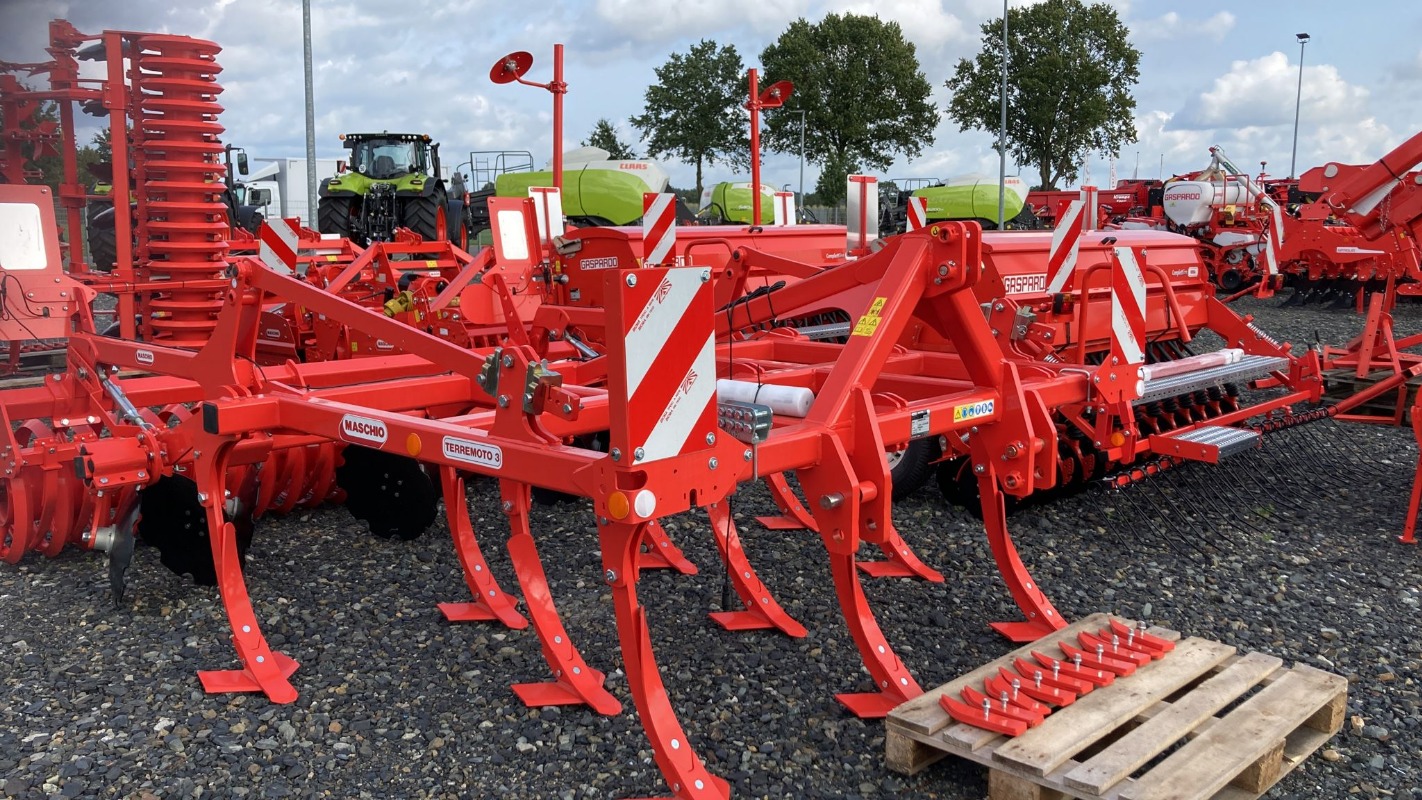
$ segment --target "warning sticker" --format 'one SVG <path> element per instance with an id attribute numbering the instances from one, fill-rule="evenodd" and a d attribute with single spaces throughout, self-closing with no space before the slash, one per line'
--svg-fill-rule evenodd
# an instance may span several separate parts
<path id="1" fill-rule="evenodd" d="M 990 400 L 954 407 L 953 416 L 954 422 L 964 422 L 992 415 L 995 410 L 995 400 Z"/>
<path id="2" fill-rule="evenodd" d="M 912 439 L 917 439 L 922 438 L 928 435 L 930 427 L 930 412 L 926 408 L 912 413 L 910 419 L 910 435 Z"/>
<path id="3" fill-rule="evenodd" d="M 876 297 L 866 311 L 864 315 L 859 318 L 852 331 L 852 336 L 870 336 L 875 333 L 879 324 L 882 320 L 881 313 L 886 303 L 886 297 Z"/>

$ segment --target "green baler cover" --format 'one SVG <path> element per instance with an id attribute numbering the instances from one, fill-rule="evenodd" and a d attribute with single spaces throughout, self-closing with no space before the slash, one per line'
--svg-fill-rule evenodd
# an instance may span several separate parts
<path id="1" fill-rule="evenodd" d="M 713 186 L 711 203 L 721 209 L 721 214 L 728 222 L 749 224 L 752 218 L 753 198 L 749 184 L 723 182 Z M 774 195 L 762 192 L 761 203 L 760 224 L 768 225 L 774 223 Z"/>
<path id="2" fill-rule="evenodd" d="M 605 219 L 616 225 L 630 225 L 643 217 L 643 194 L 649 191 L 647 184 L 638 175 L 602 169 L 565 169 L 562 204 L 564 214 L 570 217 L 597 217 Z M 550 187 L 554 184 L 552 171 L 512 172 L 498 175 L 495 180 L 495 194 L 500 197 L 527 197 L 529 187 Z"/>
<path id="3" fill-rule="evenodd" d="M 925 217 L 929 220 L 956 220 L 979 219 L 996 220 L 998 214 L 999 184 L 995 181 L 984 181 L 971 184 L 927 187 L 915 190 L 911 194 L 927 198 Z M 1025 202 L 1024 197 L 1008 186 L 1005 199 L 1005 218 L 1011 220 L 1021 212 Z"/>

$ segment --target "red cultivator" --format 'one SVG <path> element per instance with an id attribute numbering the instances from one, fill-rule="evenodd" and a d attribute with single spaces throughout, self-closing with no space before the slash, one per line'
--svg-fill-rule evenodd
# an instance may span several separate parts
<path id="1" fill-rule="evenodd" d="M 918 559 L 893 526 L 894 474 L 918 474 L 938 460 L 946 492 L 979 505 L 996 563 L 1025 619 L 996 626 L 1014 639 L 1030 639 L 1065 624 L 1018 554 L 1006 528 L 1006 502 L 1109 478 L 1120 484 L 1185 461 L 1215 462 L 1260 444 L 1259 416 L 1279 428 L 1332 412 L 1289 413 L 1322 396 L 1316 355 L 1295 356 L 1213 298 L 1191 240 L 1155 232 L 983 236 L 975 224 L 945 223 L 888 240 L 876 253 L 845 261 L 842 228 L 682 231 L 671 246 L 636 229 L 547 230 L 533 200 L 493 200 L 496 247 L 477 254 L 404 236 L 365 251 L 281 223 L 261 231 L 258 258 L 228 254 L 207 197 L 214 167 L 212 119 L 151 121 L 148 130 L 193 132 L 134 150 L 160 196 L 140 198 L 140 268 L 125 261 L 107 284 L 139 313 L 138 338 L 96 336 L 85 286 L 61 273 L 50 201 L 41 188 L 4 187 L 0 207 L 29 208 L 19 230 L 44 231 L 42 245 L 0 251 L 6 281 L 17 280 L 28 302 L 7 301 L 4 338 L 67 337 L 66 370 L 0 393 L 7 431 L 2 556 L 13 562 L 32 549 L 52 555 L 69 543 L 108 551 L 117 592 L 136 537 L 162 548 L 164 563 L 219 585 L 239 666 L 199 674 L 208 692 L 261 691 L 276 703 L 294 700 L 296 661 L 268 646 L 253 612 L 240 565 L 256 517 L 341 498 L 379 534 L 415 536 L 432 522 L 439 493 L 472 598 L 440 606 L 446 618 L 535 628 L 552 680 L 513 687 L 529 706 L 579 704 L 608 715 L 622 707 L 571 641 L 555 607 L 528 517 L 534 488 L 591 498 L 630 691 L 663 772 L 677 797 L 726 797 L 728 787 L 697 759 L 662 685 L 637 584 L 641 569 L 666 565 L 690 572 L 659 520 L 702 507 L 743 609 L 712 616 L 723 628 L 807 635 L 756 575 L 726 505 L 739 484 L 764 478 L 787 516 L 775 525 L 812 527 L 824 542 L 839 606 L 876 691 L 838 697 L 856 715 L 878 716 L 921 691 L 878 627 L 858 573 L 944 578 Z M 528 617 L 491 577 L 466 505 L 467 476 L 496 478 L 510 532 L 508 547 Z M 147 67 L 216 70 L 206 43 L 105 33 L 104 40 L 158 51 Z M 167 87 L 184 94 L 167 113 L 186 113 L 215 94 L 187 77 Z M 1226 340 L 1222 354 L 1190 355 L 1189 342 L 1206 327 Z M 1246 406 L 1235 387 L 1253 382 L 1268 398 Z M 864 542 L 881 549 L 886 561 L 860 562 Z"/>

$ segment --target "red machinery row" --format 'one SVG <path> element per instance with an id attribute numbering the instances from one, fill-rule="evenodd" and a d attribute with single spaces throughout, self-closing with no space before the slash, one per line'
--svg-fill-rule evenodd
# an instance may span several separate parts
<path id="1" fill-rule="evenodd" d="M 111 76 L 93 89 L 59 86 L 53 92 L 95 92 L 127 109 L 140 183 L 138 253 L 106 280 L 63 270 L 51 199 L 41 187 L 0 186 L 5 339 L 65 338 L 66 369 L 0 392 L 8 469 L 0 481 L 0 557 L 13 562 L 32 550 L 52 555 L 69 544 L 108 551 L 117 590 L 136 538 L 158 545 L 170 567 L 216 581 L 230 622 L 238 668 L 199 673 L 208 692 L 259 691 L 278 703 L 296 698 L 295 660 L 270 648 L 253 613 L 240 565 L 258 516 L 345 497 L 355 514 L 384 535 L 415 536 L 432 522 L 439 494 L 472 597 L 441 607 L 447 619 L 534 627 L 553 679 L 513 687 L 528 705 L 583 704 L 601 714 L 622 710 L 561 623 L 539 557 L 529 512 L 533 488 L 592 498 L 605 583 L 611 588 L 628 685 L 662 772 L 677 797 L 727 797 L 728 787 L 698 759 L 663 689 L 637 584 L 641 569 L 681 563 L 659 520 L 703 507 L 744 610 L 714 615 L 720 626 L 807 635 L 757 577 L 725 505 L 740 484 L 764 479 L 785 514 L 772 525 L 812 527 L 823 539 L 840 609 L 877 691 L 838 697 L 856 715 L 878 716 L 921 691 L 875 622 L 859 573 L 945 579 L 918 559 L 893 524 L 894 476 L 939 469 L 949 492 L 979 504 L 996 564 L 1025 619 L 996 626 L 1023 641 L 1065 624 L 1018 554 L 1006 528 L 1005 499 L 1139 478 L 1168 465 L 1217 461 L 1260 445 L 1261 433 L 1336 414 L 1347 406 L 1317 406 L 1324 393 L 1317 353 L 1294 354 L 1216 299 L 1192 239 L 1154 231 L 983 234 L 973 223 L 945 223 L 876 243 L 858 228 L 672 229 L 562 229 L 556 191 L 491 202 L 495 246 L 475 255 L 408 235 L 363 251 L 285 223 L 263 229 L 257 256 L 229 253 L 216 193 L 215 44 L 178 37 L 108 33 L 92 38 L 55 23 L 56 64 L 89 40 L 104 43 Z M 467 476 L 497 479 L 510 532 L 508 547 L 528 618 L 489 573 L 466 507 Z M 89 302 L 100 289 L 119 296 L 123 336 L 99 336 Z M 1205 328 L 1225 339 L 1224 354 L 1191 353 L 1190 343 Z M 853 179 L 860 210 L 873 209 L 871 181 Z M 860 559 L 865 542 L 885 553 L 877 563 Z M 1240 387 L 1264 389 L 1246 405 Z M 794 470 L 801 495 L 783 478 Z"/>

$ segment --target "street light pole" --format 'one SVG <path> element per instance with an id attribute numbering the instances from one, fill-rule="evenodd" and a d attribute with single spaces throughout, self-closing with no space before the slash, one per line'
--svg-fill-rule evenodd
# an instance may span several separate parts
<path id="1" fill-rule="evenodd" d="M 999 135 L 1000 164 L 999 187 L 998 221 L 997 226 L 1000 231 L 1005 225 L 1005 197 L 1006 155 L 1005 135 L 1007 122 L 1007 87 L 1008 65 L 1008 0 L 1003 1 L 1002 48 L 1002 70 L 1000 96 L 1001 104 L 1001 125 Z"/>
<path id="2" fill-rule="evenodd" d="M 805 109 L 796 111 L 800 116 L 800 154 L 799 187 L 799 204 L 804 205 L 804 167 L 805 145 L 806 113 Z"/>
<path id="3" fill-rule="evenodd" d="M 1296 175 L 1296 158 L 1301 99 L 1301 92 L 1303 69 L 1304 50 L 1311 37 L 1308 33 L 1297 33 L 1296 37 L 1300 45 L 1300 59 L 1298 85 L 1296 96 L 1296 111 L 1294 127 L 1293 140 L 1289 178 L 1293 179 Z"/>

